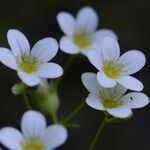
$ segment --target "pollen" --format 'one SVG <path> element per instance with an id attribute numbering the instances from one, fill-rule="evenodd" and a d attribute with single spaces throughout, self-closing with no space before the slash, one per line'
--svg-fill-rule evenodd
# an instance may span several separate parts
<path id="1" fill-rule="evenodd" d="M 22 150 L 45 150 L 45 146 L 44 145 L 40 140 L 36 139 L 29 139 L 31 140 L 26 140 L 22 145 Z"/>
<path id="2" fill-rule="evenodd" d="M 111 108 L 109 109 L 114 108 L 115 108 L 121 105 L 122 103 L 122 101 L 121 100 L 108 98 L 109 97 L 100 96 L 100 99 L 102 103 L 105 108 Z"/>
<path id="3" fill-rule="evenodd" d="M 121 64 L 115 62 L 115 63 L 111 61 L 105 61 L 102 66 L 102 70 L 103 70 L 107 77 L 112 78 L 118 78 L 121 74 L 121 72 L 124 66 L 125 65 Z"/>
<path id="4" fill-rule="evenodd" d="M 30 54 L 22 54 L 22 55 L 18 57 L 17 62 L 18 67 L 24 72 L 27 73 L 33 73 L 37 71 L 38 69 L 39 63 L 40 63 L 38 59 L 34 57 L 29 55 Z"/>
<path id="5" fill-rule="evenodd" d="M 103 101 L 103 104 L 105 108 L 114 108 L 118 106 L 118 102 L 115 100 L 108 100 L 110 99 Z"/>
<path id="6" fill-rule="evenodd" d="M 91 46 L 92 42 L 92 41 L 91 37 L 84 32 L 78 32 L 73 35 L 73 40 L 76 45 L 80 48 L 83 49 L 88 47 Z"/>

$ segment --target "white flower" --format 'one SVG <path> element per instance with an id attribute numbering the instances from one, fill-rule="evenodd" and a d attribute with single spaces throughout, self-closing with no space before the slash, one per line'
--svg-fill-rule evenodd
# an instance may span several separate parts
<path id="1" fill-rule="evenodd" d="M 117 82 L 123 86 L 131 90 L 140 91 L 143 89 L 143 84 L 138 80 L 130 75 L 140 70 L 145 64 L 146 60 L 145 55 L 141 52 L 137 50 L 131 50 L 125 53 L 121 56 L 120 55 L 120 48 L 118 42 L 110 37 L 105 37 L 101 42 L 101 43 L 98 50 L 97 51 L 93 50 L 88 51 L 87 56 L 89 60 L 99 71 L 97 74 L 97 78 L 100 85 L 106 88 L 110 88 L 115 86 L 117 83 Z"/>
<path id="2" fill-rule="evenodd" d="M 40 83 L 40 79 L 43 78 L 56 78 L 62 75 L 63 73 L 63 69 L 57 64 L 47 62 L 50 60 L 57 54 L 58 50 L 58 44 L 56 40 L 52 38 L 45 38 L 37 42 L 30 51 L 30 46 L 28 41 L 24 35 L 20 31 L 13 29 L 12 29 L 8 31 L 7 35 L 8 41 L 12 51 L 8 49 L 4 48 L 0 48 L 0 61 L 5 65 L 12 69 L 16 70 L 18 75 L 23 82 L 29 86 L 34 86 Z"/>
<path id="3" fill-rule="evenodd" d="M 66 12 L 60 12 L 57 16 L 58 23 L 65 36 L 62 37 L 60 41 L 60 49 L 65 52 L 69 54 L 75 54 L 79 53 L 86 54 L 89 49 L 93 48 L 106 36 L 110 36 L 114 38 L 114 39 L 118 39 L 117 38 L 116 34 L 112 31 L 108 29 L 106 29 L 96 30 L 96 29 L 98 25 L 98 17 L 95 11 L 90 7 L 83 7 L 78 13 L 76 18 L 75 18 L 70 14 Z"/>
<path id="4" fill-rule="evenodd" d="M 36 111 L 29 111 L 25 113 L 24 114 L 21 121 L 21 127 L 22 133 L 16 129 L 11 127 L 5 127 L 0 130 L 0 142 L 6 147 L 11 150 L 52 150 L 58 147 L 63 144 L 66 140 L 68 135 L 67 134 L 67 130 L 62 125 L 56 124 L 46 127 L 46 120 L 44 116 L 40 113 Z"/>
<path id="5" fill-rule="evenodd" d="M 86 99 L 86 103 L 91 107 L 98 110 L 105 111 L 106 111 L 113 116 L 119 118 L 125 118 L 130 116 L 131 114 L 132 116 L 132 109 L 140 108 L 146 106 L 149 102 L 149 98 L 144 94 L 140 92 L 134 92 L 127 94 L 124 93 L 128 90 L 127 89 L 119 84 L 112 88 L 105 88 L 101 87 L 97 80 L 96 75 L 95 73 L 84 73 L 82 76 L 82 81 L 87 90 L 91 93 L 89 95 Z"/>

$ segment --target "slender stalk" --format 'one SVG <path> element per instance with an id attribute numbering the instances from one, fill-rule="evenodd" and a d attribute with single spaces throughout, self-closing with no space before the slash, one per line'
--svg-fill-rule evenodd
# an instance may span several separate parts
<path id="1" fill-rule="evenodd" d="M 58 119 L 56 113 L 54 112 L 50 114 L 50 115 L 52 119 L 53 123 L 58 123 Z"/>
<path id="2" fill-rule="evenodd" d="M 27 89 L 25 89 L 22 95 L 24 100 L 25 106 L 28 108 L 26 109 L 31 109 L 31 104 L 30 106 L 29 100 L 27 94 Z"/>
<path id="3" fill-rule="evenodd" d="M 108 115 L 106 114 L 105 113 L 105 117 L 99 127 L 93 139 L 89 148 L 89 150 L 94 150 L 95 147 L 98 140 L 99 139 L 102 132 L 107 122 Z"/>
<path id="4" fill-rule="evenodd" d="M 68 60 L 64 66 L 63 70 L 64 72 L 63 76 L 60 78 L 56 80 L 55 84 L 56 88 L 57 88 L 60 82 L 62 82 L 62 81 L 64 78 L 67 72 L 71 66 L 74 61 L 76 57 L 77 56 L 71 56 Z"/>
<path id="5" fill-rule="evenodd" d="M 85 103 L 84 101 L 82 102 L 72 111 L 64 118 L 60 121 L 65 124 L 66 123 L 72 119 L 78 112 L 80 112 L 83 107 L 84 107 Z"/>
<path id="6" fill-rule="evenodd" d="M 66 73 L 71 66 L 74 61 L 76 57 L 77 56 L 71 56 L 68 60 L 67 62 L 64 66 L 64 73 Z"/>

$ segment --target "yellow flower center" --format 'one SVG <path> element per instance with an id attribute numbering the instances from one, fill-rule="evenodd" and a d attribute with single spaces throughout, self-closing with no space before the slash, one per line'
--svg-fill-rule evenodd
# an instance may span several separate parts
<path id="1" fill-rule="evenodd" d="M 108 96 L 104 96 L 103 94 L 100 94 L 100 100 L 105 108 L 111 108 L 109 109 L 114 108 L 115 108 L 121 105 L 122 103 L 123 102 L 119 99 L 113 99 L 113 97 L 112 95 L 112 99 L 107 97 Z"/>
<path id="2" fill-rule="evenodd" d="M 18 57 L 17 62 L 18 67 L 24 72 L 27 73 L 32 73 L 37 71 L 38 69 L 38 67 L 40 63 L 38 59 L 34 57 L 29 55 L 29 54 L 24 53 L 23 55 L 22 53 L 22 55 Z"/>
<path id="3" fill-rule="evenodd" d="M 32 139 L 25 141 L 22 145 L 22 150 L 45 150 L 46 149 L 44 145 L 40 140 L 36 139 Z"/>
<path id="4" fill-rule="evenodd" d="M 116 108 L 118 105 L 118 101 L 116 100 L 112 100 L 106 99 L 108 100 L 103 101 L 103 106 L 106 108 Z"/>
<path id="5" fill-rule="evenodd" d="M 111 61 L 105 61 L 102 66 L 102 70 L 103 70 L 107 77 L 112 78 L 118 78 L 121 74 L 121 72 L 124 66 L 123 64 L 115 63 L 114 63 Z"/>
<path id="6" fill-rule="evenodd" d="M 117 95 L 117 93 L 114 91 L 112 94 L 111 92 L 109 96 L 104 95 L 103 91 L 102 93 L 101 91 L 99 97 L 101 102 L 105 108 L 111 108 L 109 109 L 114 108 L 115 108 L 121 105 L 122 105 L 123 101 L 119 98 L 118 100 Z"/>
<path id="7" fill-rule="evenodd" d="M 84 32 L 77 32 L 79 33 L 74 33 L 73 38 L 74 43 L 80 48 L 83 49 L 88 47 L 91 46 L 92 42 L 91 36 L 90 38 L 89 35 L 88 35 Z"/>

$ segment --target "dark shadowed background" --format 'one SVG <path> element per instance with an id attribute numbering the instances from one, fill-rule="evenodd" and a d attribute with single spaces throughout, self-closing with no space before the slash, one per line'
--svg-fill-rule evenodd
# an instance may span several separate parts
<path id="1" fill-rule="evenodd" d="M 143 92 L 149 95 L 150 90 L 150 55 L 149 51 L 150 45 L 150 0 L 111 0 L 55 0 L 0 0 L 0 46 L 8 47 L 6 36 L 8 29 L 13 28 L 19 29 L 21 31 L 27 36 L 32 46 L 37 40 L 48 36 L 55 37 L 58 41 L 63 34 L 58 26 L 56 19 L 57 13 L 61 11 L 67 11 L 75 15 L 80 8 L 87 5 L 91 6 L 96 10 L 100 18 L 99 28 L 109 28 L 115 31 L 118 35 L 122 53 L 131 49 L 138 49 L 144 52 L 147 58 L 147 64 L 142 70 L 134 75 L 144 83 L 145 87 Z M 131 120 L 117 124 L 109 125 L 106 127 L 101 140 L 97 145 L 97 150 L 150 150 L 150 106 L 135 111 L 134 116 Z M 26 110 L 21 97 L 15 97 L 11 92 L 11 87 L 19 80 L 16 74 L 16 72 L 0 64 L 0 127 L 10 125 L 19 128 L 18 120 L 20 120 L 21 116 Z M 83 86 L 81 82 L 80 77 L 83 72 L 91 71 L 96 72 L 93 66 L 89 63 L 87 59 L 83 57 L 76 60 L 67 74 L 59 89 L 59 94 L 61 98 L 61 107 L 59 112 L 59 116 L 63 116 L 78 104 L 85 99 L 88 93 Z M 94 135 L 98 126 L 102 119 L 103 113 L 90 108 L 87 106 L 72 120 L 75 122 L 81 124 L 81 128 L 73 129 L 69 129 L 69 140 L 61 147 L 57 150 L 86 150 Z M 57 62 L 63 66 L 65 62 L 70 56 L 60 51 L 53 61 Z"/>

